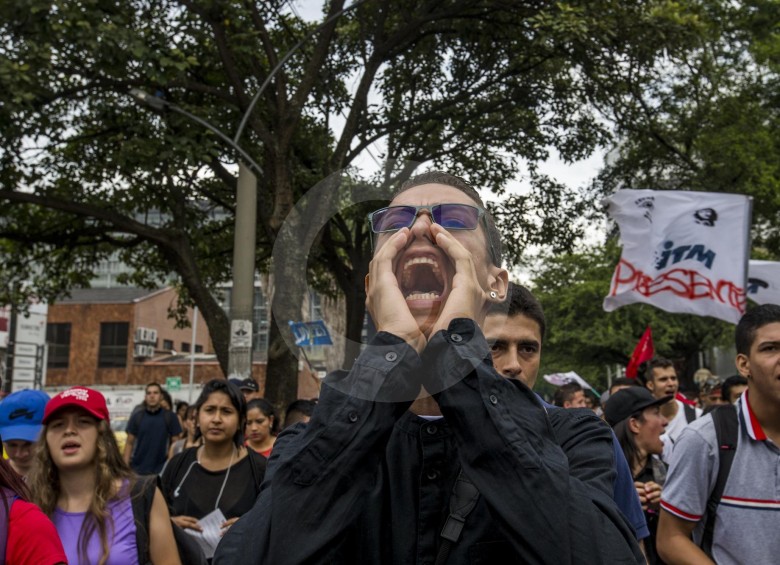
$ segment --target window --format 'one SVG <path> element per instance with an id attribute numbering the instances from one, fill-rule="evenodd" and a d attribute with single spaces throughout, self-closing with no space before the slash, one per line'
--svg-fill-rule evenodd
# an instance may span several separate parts
<path id="1" fill-rule="evenodd" d="M 129 322 L 106 322 L 101 324 L 100 337 L 100 345 L 98 363 L 98 367 L 125 367 L 127 364 L 127 355 L 129 331 Z"/>
<path id="2" fill-rule="evenodd" d="M 182 352 L 185 353 L 189 353 L 191 349 L 190 344 L 191 343 L 186 342 L 182 342 Z"/>
<path id="3" fill-rule="evenodd" d="M 163 350 L 167 350 L 169 351 L 173 350 L 173 340 L 168 339 L 164 339 L 163 342 Z"/>
<path id="4" fill-rule="evenodd" d="M 195 353 L 203 353 L 203 346 L 201 345 L 197 345 L 196 343 L 195 348 Z"/>
<path id="5" fill-rule="evenodd" d="M 71 323 L 48 323 L 46 329 L 46 339 L 48 346 L 48 353 L 47 368 L 67 368 L 69 365 L 69 357 L 71 333 Z"/>

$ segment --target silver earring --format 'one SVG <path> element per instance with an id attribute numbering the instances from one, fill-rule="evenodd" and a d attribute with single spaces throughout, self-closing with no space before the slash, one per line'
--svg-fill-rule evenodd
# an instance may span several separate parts
<path id="1" fill-rule="evenodd" d="M 497 297 L 497 293 L 494 291 L 492 291 L 489 293 L 491 298 L 495 300 Z"/>

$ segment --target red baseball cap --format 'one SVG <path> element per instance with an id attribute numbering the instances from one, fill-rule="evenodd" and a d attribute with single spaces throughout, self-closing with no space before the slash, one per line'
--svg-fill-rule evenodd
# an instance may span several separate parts
<path id="1" fill-rule="evenodd" d="M 101 420 L 109 421 L 109 415 L 105 398 L 100 392 L 86 387 L 73 387 L 54 396 L 46 405 L 42 423 L 46 424 L 56 412 L 64 408 L 73 406 L 80 407 L 95 417 Z"/>

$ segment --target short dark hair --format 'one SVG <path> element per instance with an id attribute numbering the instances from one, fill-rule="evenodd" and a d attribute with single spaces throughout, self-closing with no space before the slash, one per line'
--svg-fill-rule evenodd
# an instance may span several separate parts
<path id="1" fill-rule="evenodd" d="M 748 386 L 748 380 L 744 377 L 740 375 L 732 375 L 724 380 L 721 389 L 721 395 L 723 400 L 730 403 L 730 392 L 732 387 L 741 385 Z"/>
<path id="2" fill-rule="evenodd" d="M 674 362 L 667 358 L 658 356 L 642 364 L 642 369 L 640 372 L 644 378 L 645 384 L 654 380 L 653 369 L 658 368 L 663 368 L 674 367 Z"/>
<path id="3" fill-rule="evenodd" d="M 614 379 L 613 379 L 611 384 L 609 388 L 609 393 L 612 394 L 614 387 L 619 386 L 636 386 L 637 384 L 636 379 L 633 379 L 625 377 L 619 377 Z"/>
<path id="4" fill-rule="evenodd" d="M 553 400 L 554 406 L 563 407 L 565 402 L 571 401 L 576 393 L 583 390 L 582 386 L 575 382 L 570 382 L 559 387 L 554 393 Z"/>
<path id="5" fill-rule="evenodd" d="M 500 303 L 496 303 L 490 302 L 488 307 L 487 314 L 499 314 L 511 317 L 519 315 L 524 315 L 536 322 L 539 326 L 542 339 L 544 339 L 546 328 L 546 323 L 545 318 L 541 304 L 535 296 L 525 287 L 521 285 L 509 282 L 506 300 Z"/>
<path id="6" fill-rule="evenodd" d="M 485 211 L 484 216 L 486 228 L 486 236 L 489 254 L 494 265 L 501 267 L 503 260 L 503 250 L 501 236 L 490 213 L 475 188 L 467 181 L 461 177 L 446 172 L 434 170 L 414 176 L 404 182 L 396 192 L 392 195 L 392 199 L 409 189 L 424 184 L 442 184 L 458 189 L 466 195 Z"/>
<path id="7" fill-rule="evenodd" d="M 233 438 L 233 443 L 239 448 L 243 443 L 243 431 L 246 420 L 246 404 L 244 396 L 236 386 L 224 379 L 217 378 L 209 381 L 204 385 L 200 395 L 195 404 L 198 411 L 208 399 L 212 393 L 219 392 L 225 393 L 230 399 L 231 403 L 237 411 L 239 415 L 239 422 L 237 430 Z M 197 441 L 202 435 L 199 426 L 196 431 L 195 438 Z"/>
<path id="8" fill-rule="evenodd" d="M 298 422 L 303 420 L 304 417 L 311 417 L 317 404 L 316 400 L 298 399 L 288 405 L 285 412 L 285 419 L 284 424 L 285 428 Z"/>
<path id="9" fill-rule="evenodd" d="M 145 386 L 144 391 L 146 394 L 148 391 L 149 387 L 157 387 L 161 393 L 162 395 L 163 387 L 159 383 L 155 382 L 150 382 Z"/>
<path id="10" fill-rule="evenodd" d="M 737 325 L 735 336 L 736 349 L 738 354 L 748 355 L 751 347 L 755 338 L 755 334 L 757 329 L 771 323 L 780 322 L 780 305 L 772 304 L 762 304 L 750 310 L 744 314 Z"/>
<path id="11" fill-rule="evenodd" d="M 266 418 L 273 419 L 270 430 L 272 435 L 277 435 L 280 428 L 280 423 L 276 412 L 272 404 L 264 398 L 257 398 L 249 401 L 246 406 L 247 415 L 251 409 L 256 408 L 264 414 Z"/>

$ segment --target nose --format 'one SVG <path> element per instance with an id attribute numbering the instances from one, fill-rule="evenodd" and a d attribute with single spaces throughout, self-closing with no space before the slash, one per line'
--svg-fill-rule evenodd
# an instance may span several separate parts
<path id="1" fill-rule="evenodd" d="M 409 229 L 412 235 L 416 237 L 428 237 L 430 240 L 430 227 L 433 222 L 430 210 L 426 209 L 419 209 L 412 225 Z"/>
<path id="2" fill-rule="evenodd" d="M 505 376 L 511 378 L 516 378 L 521 373 L 522 369 L 519 363 L 519 358 L 515 349 L 510 347 L 502 357 L 500 371 Z"/>

